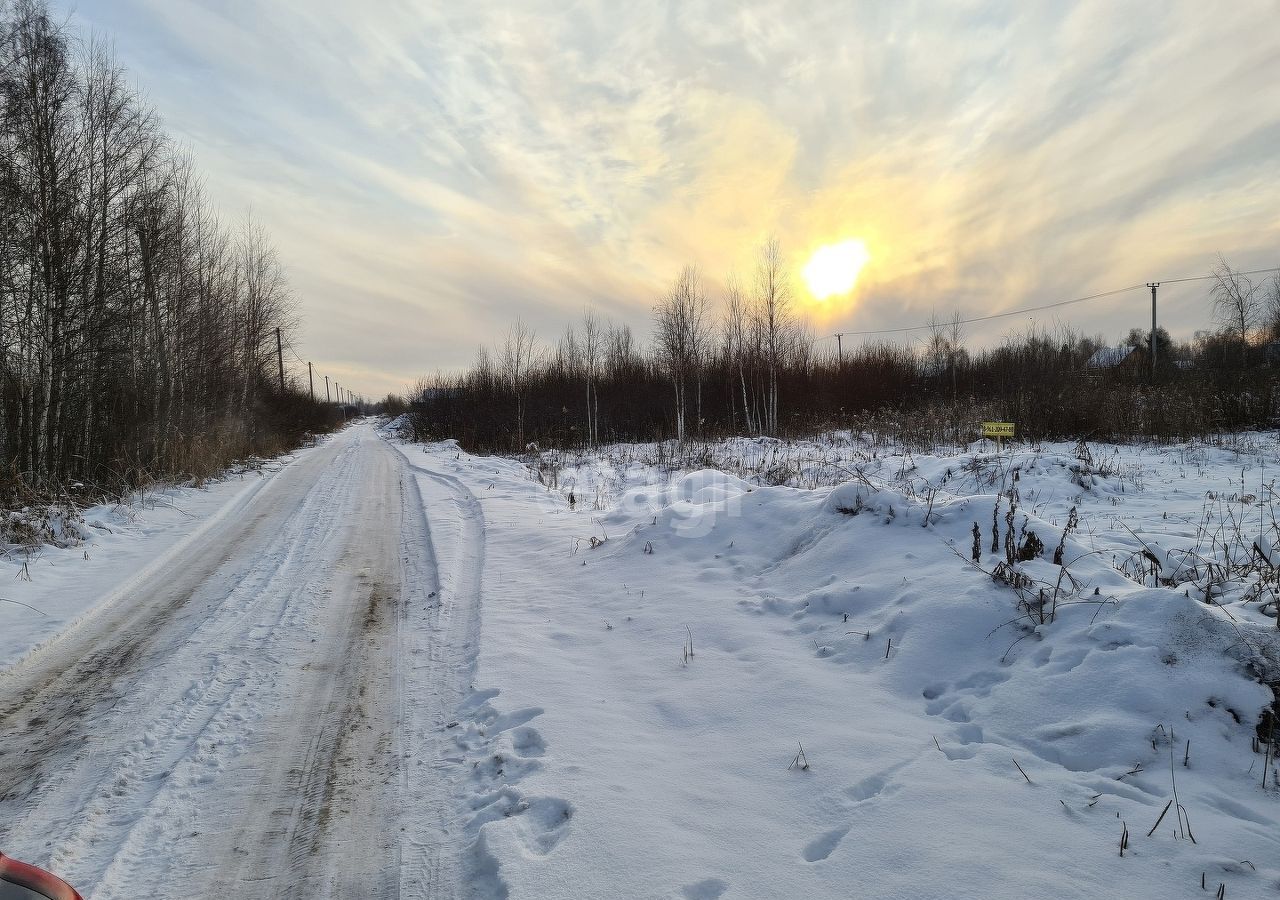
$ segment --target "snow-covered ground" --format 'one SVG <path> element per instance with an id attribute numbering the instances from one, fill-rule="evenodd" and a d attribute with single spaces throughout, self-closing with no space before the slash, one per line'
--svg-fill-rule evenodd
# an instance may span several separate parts
<path id="1" fill-rule="evenodd" d="M 63 545 L 7 546 L 0 555 L 0 596 L 9 602 L 0 602 L 0 670 L 10 665 L 42 643 L 60 633 L 96 607 L 113 602 L 165 562 L 180 545 L 189 540 L 199 541 L 200 533 L 240 514 L 253 497 L 290 462 L 315 450 L 309 447 L 290 455 L 233 467 L 223 476 L 200 487 L 165 485 L 136 494 L 124 502 L 96 505 L 78 510 L 80 520 Z"/>
<path id="2" fill-rule="evenodd" d="M 417 465 L 443 469 L 477 496 L 486 521 L 482 635 L 475 692 L 458 726 L 473 894 L 479 897 L 1162 897 L 1225 884 L 1227 896 L 1260 896 L 1280 888 L 1280 799 L 1254 742 L 1259 716 L 1274 698 L 1257 680 L 1257 666 L 1279 676 L 1275 620 L 1263 609 L 1275 580 L 1260 570 L 1215 580 L 1214 571 L 1241 553 L 1232 537 L 1274 543 L 1270 474 L 1280 469 L 1275 435 L 1165 448 L 1046 446 L 996 454 L 986 446 L 915 456 L 838 435 L 803 444 L 739 440 L 703 449 L 701 458 L 752 478 L 709 469 L 687 472 L 657 447 L 615 447 L 597 456 L 542 455 L 535 474 L 519 462 L 469 456 L 450 444 L 401 448 Z M 1000 490 L 1016 489 L 1015 544 L 1033 530 L 1046 549 L 1015 569 L 1034 581 L 1019 594 L 987 575 L 1003 560 L 1008 498 L 997 513 L 999 551 L 990 551 L 993 513 Z M 1073 507 L 1078 523 L 1063 545 L 1067 577 L 1051 562 Z M 1147 548 L 1178 586 L 1155 587 Z M 980 547 L 978 568 L 970 563 L 976 523 Z M 1260 582 L 1261 600 L 1241 596 Z"/>
<path id="3" fill-rule="evenodd" d="M 135 896 L 606 897 L 1162 898 L 1225 885 L 1226 897 L 1267 896 L 1280 889 L 1280 796 L 1256 735 L 1278 666 L 1273 471 L 1280 471 L 1276 434 L 1162 448 L 1049 445 L 996 452 L 985 444 L 919 455 L 846 433 L 798 443 L 743 438 L 679 454 L 655 445 L 613 447 L 589 456 L 542 453 L 533 463 L 469 455 L 452 443 L 392 446 L 362 423 L 265 478 L 248 475 L 140 512 L 88 511 L 106 525 L 87 547 L 45 551 L 7 595 L 50 613 L 48 621 L 13 603 L 0 610 L 0 849 L 62 871 L 96 898 Z"/>

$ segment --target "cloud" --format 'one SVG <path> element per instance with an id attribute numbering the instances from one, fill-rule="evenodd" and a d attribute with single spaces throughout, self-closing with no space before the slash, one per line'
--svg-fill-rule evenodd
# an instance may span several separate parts
<path id="1" fill-rule="evenodd" d="M 178 138 L 190 146 L 213 194 L 229 217 L 251 207 L 272 231 L 297 287 L 306 326 L 299 351 L 371 393 L 401 386 L 423 372 L 464 365 L 518 315 L 549 337 L 589 304 L 646 334 L 650 300 L 687 261 L 700 264 L 712 285 L 748 265 L 762 238 L 776 233 L 796 264 L 821 243 L 861 236 L 874 254 L 852 303 L 815 310 L 815 327 L 857 329 L 915 324 L 935 309 L 975 315 L 1205 269 L 1219 249 L 1244 266 L 1276 265 L 1280 187 L 1280 37 L 1271 0 L 1114 4 L 758 2 L 446 4 L 417 0 L 356 4 L 325 0 L 230 4 L 208 0 L 81 0 L 80 17 L 115 38 L 118 50 Z M 1145 314 L 1137 300 L 1069 311 L 1087 330 L 1125 331 Z M 1204 326 L 1205 307 L 1195 285 L 1172 292 L 1166 309 L 1175 334 Z M 973 336 L 990 340 L 1007 321 Z"/>

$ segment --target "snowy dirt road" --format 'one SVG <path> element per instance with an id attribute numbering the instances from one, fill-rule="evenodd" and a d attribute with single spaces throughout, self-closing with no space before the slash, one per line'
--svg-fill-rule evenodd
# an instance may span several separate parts
<path id="1" fill-rule="evenodd" d="M 483 526 L 475 499 L 461 486 L 412 468 L 368 426 L 356 425 L 289 465 L 237 512 L 194 534 L 164 563 L 0 677 L 0 845 L 7 853 L 50 866 L 92 897 L 451 897 L 457 892 L 459 852 L 447 809 L 449 769 L 440 767 L 447 715 L 467 688 L 475 652 Z"/>

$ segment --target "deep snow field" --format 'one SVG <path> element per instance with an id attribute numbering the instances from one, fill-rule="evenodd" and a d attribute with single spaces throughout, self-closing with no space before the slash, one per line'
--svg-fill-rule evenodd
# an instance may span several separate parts
<path id="1" fill-rule="evenodd" d="M 1167 897 L 1224 889 L 1226 897 L 1271 895 L 1280 888 L 1280 796 L 1255 739 L 1259 717 L 1274 699 L 1256 675 L 1280 676 L 1270 561 L 1246 565 L 1255 539 L 1268 554 L 1275 537 L 1271 472 L 1280 472 L 1276 435 L 1241 435 L 1230 446 L 1119 447 L 1063 444 L 997 451 L 984 442 L 938 455 L 909 454 L 843 434 L 800 443 L 739 439 L 699 450 L 700 459 L 753 477 L 713 470 L 683 471 L 667 447 L 612 447 L 587 456 L 544 453 L 533 463 L 470 456 L 449 443 L 401 448 L 413 463 L 445 471 L 470 487 L 483 509 L 486 536 L 481 644 L 474 693 L 457 726 L 475 897 L 863 897 L 896 898 Z M 1003 559 L 1010 489 L 1016 490 L 1015 546 L 1034 530 L 1045 549 L 1011 569 L 1032 580 L 1020 593 L 990 576 Z M 1078 522 L 1062 546 L 1067 575 L 1052 561 L 1073 506 Z M 998 550 L 991 552 L 993 510 L 1000 491 Z M 974 523 L 979 527 L 980 561 L 971 565 Z"/>

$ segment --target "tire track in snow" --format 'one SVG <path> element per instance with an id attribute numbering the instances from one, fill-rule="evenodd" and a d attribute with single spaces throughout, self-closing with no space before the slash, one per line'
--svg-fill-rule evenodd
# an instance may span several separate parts
<path id="1" fill-rule="evenodd" d="M 346 501 L 342 482 L 319 485 L 274 543 L 262 550 L 257 561 L 229 595 L 220 615 L 206 620 L 137 692 L 144 697 L 160 689 L 155 682 L 163 673 L 205 667 L 202 679 L 210 685 L 196 704 L 183 711 L 193 692 L 189 689 L 113 767 L 141 788 L 129 803 L 112 796 L 112 804 L 136 809 L 173 808 L 192 795 L 191 787 L 206 781 L 224 767 L 227 756 L 244 750 L 237 740 L 251 722 L 265 688 L 274 682 L 272 669 L 281 655 L 272 645 L 276 636 L 299 628 L 306 596 L 315 592 L 319 574 L 300 580 L 286 593 L 273 584 L 280 574 L 314 562 L 313 554 L 299 548 L 323 546 L 337 534 L 337 524 L 318 514 L 327 506 Z M 179 837 L 167 824 L 139 815 L 124 839 L 114 842 L 119 847 L 103 878 L 104 886 L 131 883 L 131 874 L 146 868 L 150 847 Z M 80 840 L 101 841 L 104 836 L 89 830 Z"/>
<path id="2" fill-rule="evenodd" d="M 319 514 L 324 508 L 346 500 L 345 481 L 331 477 L 306 494 L 301 506 L 257 556 L 212 613 L 149 671 L 145 672 L 94 727 L 101 753 L 114 737 L 144 732 L 127 745 L 112 748 L 110 765 L 99 774 L 92 796 L 59 839 L 51 861 L 65 872 L 90 857 L 94 845 L 114 848 L 104 870 L 90 870 L 84 877 L 99 885 L 97 893 L 110 895 L 115 884 L 137 881 L 156 845 L 175 840 L 181 815 L 151 815 L 151 811 L 181 810 L 183 801 L 198 795 L 198 786 L 211 783 L 229 756 L 241 750 L 240 740 L 253 719 L 256 702 L 271 679 L 274 637 L 297 626 L 300 602 L 314 587 L 314 579 L 301 579 L 289 589 L 280 590 L 279 577 L 310 560 L 306 548 L 321 546 L 335 535 L 337 525 Z M 60 804 L 56 793 L 44 801 L 43 806 L 75 810 L 87 795 L 81 792 Z M 176 697 L 174 692 L 192 673 L 200 673 L 192 686 Z M 62 781 L 72 791 L 94 782 L 90 779 Z M 340 472 L 351 462 L 349 449 L 339 456 Z"/>
<path id="3" fill-rule="evenodd" d="M 461 481 L 442 472 L 407 462 L 403 494 L 405 509 L 402 555 L 406 584 L 410 589 L 405 606 L 407 627 L 402 629 L 405 658 L 402 720 L 413 724 L 402 732 L 402 807 L 432 810 L 419 830 L 406 832 L 402 847 L 400 874 L 402 896 L 449 900 L 462 894 L 465 842 L 458 809 L 458 790 L 467 775 L 450 726 L 470 690 L 477 660 L 485 553 L 485 520 L 479 501 Z"/>
<path id="4" fill-rule="evenodd" d="M 324 572 L 322 592 L 331 599 L 314 609 L 310 632 L 322 650 L 294 657 L 295 671 L 281 673 L 278 697 L 265 704 L 261 737 L 251 738 L 242 762 L 229 773 L 253 802 L 234 805 L 205 817 L 205 828 L 218 836 L 205 851 L 212 866 L 201 895 L 246 894 L 264 897 L 396 897 L 396 884 L 386 871 L 396 843 L 397 810 L 385 786 L 398 766 L 389 749 L 394 726 L 391 671 L 399 664 L 391 634 L 401 595 L 395 564 L 399 505 L 389 502 L 395 497 L 395 457 L 366 433 L 356 477 L 348 477 L 352 500 L 328 512 L 356 529 L 327 556 L 336 558 L 329 567 L 313 559 L 308 564 Z"/>
<path id="5" fill-rule="evenodd" d="M 242 508 L 246 515 L 204 532 L 204 539 L 132 586 L 136 592 L 37 653 L 0 683 L 0 844 L 35 861 L 52 862 L 95 896 L 394 897 L 420 873 L 426 888 L 412 896 L 452 897 L 458 882 L 446 767 L 438 759 L 440 719 L 468 684 L 477 633 L 483 522 L 479 521 L 480 555 L 467 558 L 473 569 L 450 604 L 428 603 L 426 595 L 440 592 L 430 534 L 405 461 L 365 428 L 355 428 L 282 472 Z M 428 770 L 421 779 L 406 772 L 411 755 Z M 420 829 L 425 807 L 434 826 Z"/>
<path id="6" fill-rule="evenodd" d="M 113 843 L 93 828 L 105 816 L 107 826 L 126 821 L 120 810 L 133 798 L 128 764 L 142 757 L 164 761 L 166 742 L 190 733 L 203 708 L 216 708 L 222 701 L 213 694 L 236 681 L 220 671 L 221 657 L 184 690 L 181 681 L 166 685 L 156 674 L 162 663 L 200 646 L 217 646 L 216 617 L 240 610 L 242 615 L 222 626 L 223 632 L 254 611 L 258 592 L 229 590 L 228 579 L 213 579 L 232 543 L 246 541 L 279 525 L 268 502 L 281 494 L 290 500 L 311 473 L 285 470 L 290 475 L 266 491 L 247 524 L 228 522 L 230 534 L 211 542 L 203 554 L 194 547 L 194 558 L 178 558 L 101 619 L 90 619 L 62 639 L 37 652 L 6 679 L 6 701 L 0 708 L 0 733 L 22 735 L 20 740 L 5 739 L 0 746 L 0 771 L 6 791 L 0 798 L 0 837 L 11 847 L 32 836 L 42 836 L 51 850 L 49 858 L 67 872 L 93 869 L 76 851 L 80 844 Z M 315 527 L 313 517 L 303 516 L 286 523 L 283 540 L 298 540 L 297 526 Z M 248 588 L 260 583 L 262 576 L 251 569 L 242 577 Z"/>

